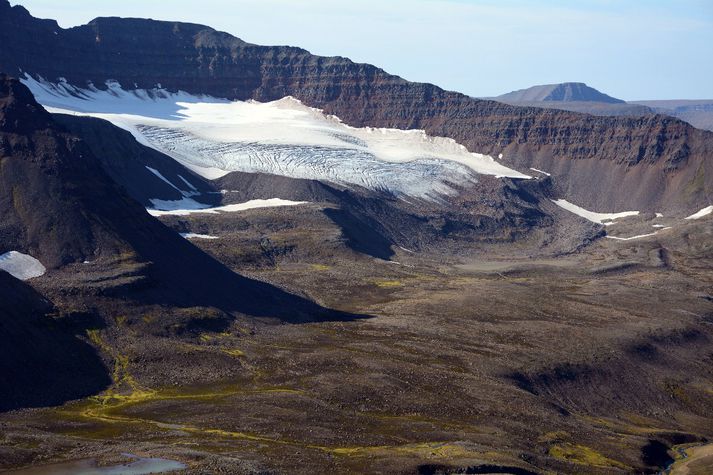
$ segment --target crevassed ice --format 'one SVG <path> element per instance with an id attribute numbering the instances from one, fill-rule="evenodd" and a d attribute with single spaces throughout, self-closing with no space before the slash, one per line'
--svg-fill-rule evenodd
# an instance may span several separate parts
<path id="1" fill-rule="evenodd" d="M 531 177 L 504 166 L 490 156 L 470 152 L 452 139 L 428 136 L 424 131 L 349 127 L 335 117 L 326 115 L 290 97 L 268 103 L 232 101 L 205 96 L 195 96 L 182 92 L 172 93 L 159 89 L 125 91 L 117 82 L 108 82 L 106 91 L 90 85 L 82 90 L 63 82 L 55 84 L 25 76 L 22 82 L 31 89 L 37 100 L 51 111 L 94 116 L 105 119 L 131 132 L 139 141 L 171 156 L 201 175 L 213 179 L 234 171 L 270 173 L 299 178 L 318 179 L 388 191 L 401 195 L 435 199 L 441 195 L 454 193 L 454 187 L 474 183 L 478 174 L 526 179 Z"/>

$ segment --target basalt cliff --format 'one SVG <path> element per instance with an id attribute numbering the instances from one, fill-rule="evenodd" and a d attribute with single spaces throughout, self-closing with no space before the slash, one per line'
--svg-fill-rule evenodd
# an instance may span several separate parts
<path id="1" fill-rule="evenodd" d="M 426 130 L 429 134 L 453 138 L 473 151 L 502 157 L 503 164 L 525 171 L 532 167 L 551 173 L 561 194 L 583 206 L 603 210 L 635 209 L 684 213 L 708 205 L 713 198 L 713 133 L 697 129 L 681 121 L 664 115 L 601 117 L 562 111 L 512 106 L 488 100 L 479 100 L 429 84 L 410 82 L 367 64 L 358 64 L 341 57 L 320 57 L 296 47 L 254 45 L 202 25 L 136 19 L 98 18 L 85 25 L 62 30 L 55 21 L 35 19 L 21 6 L 13 7 L 5 0 L 0 3 L 0 70 L 16 75 L 24 73 L 55 82 L 62 78 L 75 85 L 85 87 L 90 83 L 102 89 L 107 80 L 116 80 L 125 88 L 163 88 L 232 99 L 269 101 L 291 96 L 337 116 L 350 125 Z"/>

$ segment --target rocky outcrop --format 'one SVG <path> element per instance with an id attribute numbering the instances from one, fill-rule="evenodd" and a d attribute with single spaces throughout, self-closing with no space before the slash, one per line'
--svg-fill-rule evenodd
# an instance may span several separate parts
<path id="1" fill-rule="evenodd" d="M 625 208 L 686 212 L 705 206 L 713 199 L 713 134 L 693 128 L 682 121 L 660 115 L 641 117 L 596 117 L 564 111 L 517 107 L 491 101 L 479 100 L 429 84 L 411 83 L 368 64 L 357 64 L 340 57 L 319 57 L 299 48 L 256 46 L 201 25 L 131 19 L 99 18 L 86 25 L 63 30 L 53 21 L 35 19 L 22 7 L 10 7 L 6 0 L 0 0 L 0 69 L 14 73 L 20 70 L 54 80 L 62 76 L 72 83 L 84 87 L 89 81 L 99 87 L 112 78 L 126 87 L 150 88 L 155 86 L 234 99 L 276 100 L 288 95 L 338 116 L 350 125 L 424 129 L 433 135 L 451 137 L 477 153 L 504 154 L 506 164 L 526 171 L 530 166 L 551 172 L 569 198 L 583 206 L 609 212 Z"/>

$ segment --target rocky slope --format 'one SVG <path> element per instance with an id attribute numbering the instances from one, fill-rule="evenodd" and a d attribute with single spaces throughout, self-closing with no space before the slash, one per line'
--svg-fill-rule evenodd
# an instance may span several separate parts
<path id="1" fill-rule="evenodd" d="M 90 81 L 100 88 L 109 79 L 117 80 L 125 87 L 151 88 L 160 83 L 164 88 L 236 99 L 277 100 L 290 94 L 309 105 L 337 115 L 350 125 L 426 129 L 431 135 L 452 137 L 473 151 L 495 155 L 504 153 L 506 164 L 526 170 L 531 166 L 551 172 L 568 197 L 583 206 L 608 211 L 635 209 L 684 213 L 702 208 L 712 200 L 713 178 L 713 134 L 696 129 L 679 120 L 661 116 L 633 117 L 597 117 L 561 111 L 516 107 L 500 103 L 475 99 L 428 84 L 412 83 L 370 65 L 354 63 L 345 58 L 317 57 L 300 48 L 256 46 L 201 25 L 101 17 L 85 25 L 65 30 L 52 21 L 35 19 L 21 6 L 11 8 L 6 0 L 0 1 L 0 69 L 14 73 L 22 71 L 54 81 L 61 77 L 82 87 Z"/>
<path id="2" fill-rule="evenodd" d="M 153 207 L 152 200 L 175 201 L 187 197 L 209 204 L 217 201 L 217 197 L 209 194 L 216 191 L 214 186 L 208 181 L 196 175 L 171 158 L 151 148 L 138 143 L 129 133 L 105 121 L 93 118 L 56 114 L 53 118 L 73 134 L 82 138 L 111 179 L 122 186 L 128 195 L 146 207 Z"/>
<path id="3" fill-rule="evenodd" d="M 230 312 L 292 320 L 305 318 L 314 319 L 331 314 L 313 303 L 266 284 L 235 274 L 152 217 L 115 182 L 105 173 L 100 162 L 85 143 L 55 122 L 50 114 L 37 104 L 29 90 L 18 81 L 0 74 L 0 224 L 0 252 L 15 250 L 28 254 L 39 260 L 50 271 L 46 283 L 48 287 L 62 287 L 67 277 L 88 279 L 76 286 L 80 291 L 106 293 L 113 280 L 130 278 L 131 285 L 123 289 L 125 298 L 143 303 L 183 306 L 214 306 Z M 66 285 L 59 293 L 69 291 Z"/>

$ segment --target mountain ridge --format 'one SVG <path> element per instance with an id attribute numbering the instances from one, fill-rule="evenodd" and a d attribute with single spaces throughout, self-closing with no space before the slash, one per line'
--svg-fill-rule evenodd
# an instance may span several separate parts
<path id="1" fill-rule="evenodd" d="M 64 30 L 8 8 L 9 2 L 2 0 L 0 7 L 10 13 L 0 17 L 0 40 L 5 46 L 0 52 L 0 70 L 21 71 L 53 81 L 61 77 L 83 88 L 89 80 L 99 88 L 108 80 L 116 80 L 128 88 L 150 88 L 155 86 L 237 100 L 273 101 L 291 95 L 307 105 L 337 116 L 349 125 L 424 130 L 431 135 L 453 138 L 473 152 L 504 156 L 506 164 L 524 171 L 534 167 L 556 175 L 566 170 L 568 174 L 555 177 L 564 190 L 574 191 L 579 205 L 602 210 L 633 209 L 686 212 L 706 206 L 713 197 L 713 134 L 693 128 L 682 121 L 661 115 L 646 117 L 598 117 L 561 111 L 512 106 L 492 101 L 479 100 L 429 84 L 411 83 L 371 65 L 354 63 L 346 58 L 313 56 L 301 48 L 251 45 L 207 27 L 196 33 L 194 26 L 185 31 L 179 23 L 153 21 L 148 29 L 129 20 L 114 18 Z M 639 188 L 637 175 L 651 176 L 649 183 L 658 183 L 658 189 L 638 190 L 634 197 L 610 186 L 626 174 L 624 189 Z M 694 183 L 701 166 L 705 169 L 703 187 L 690 186 L 691 193 L 679 193 L 672 187 Z M 76 51 L 83 51 L 78 61 Z"/>

